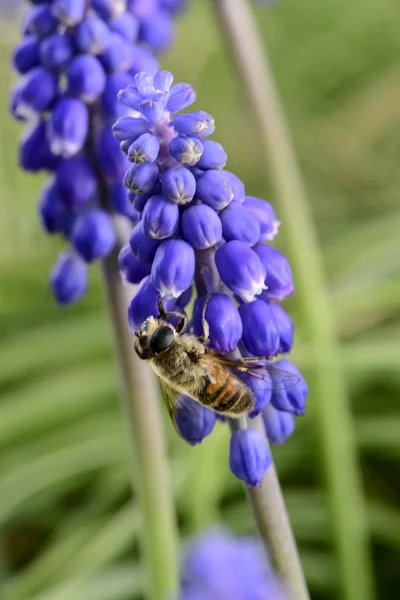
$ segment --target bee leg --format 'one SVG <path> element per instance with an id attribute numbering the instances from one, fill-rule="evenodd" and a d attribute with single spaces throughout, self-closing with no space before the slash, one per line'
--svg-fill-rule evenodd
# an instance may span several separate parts
<path id="1" fill-rule="evenodd" d="M 161 295 L 159 295 L 158 298 L 158 304 L 159 316 L 161 317 L 165 317 L 167 313 L 166 312 L 162 299 Z"/>
<path id="2" fill-rule="evenodd" d="M 207 295 L 204 302 L 202 310 L 202 321 L 203 335 L 198 337 L 197 339 L 202 343 L 204 343 L 208 342 L 209 338 L 209 325 L 207 321 L 205 316 L 208 303 L 211 297 L 211 295 Z"/>

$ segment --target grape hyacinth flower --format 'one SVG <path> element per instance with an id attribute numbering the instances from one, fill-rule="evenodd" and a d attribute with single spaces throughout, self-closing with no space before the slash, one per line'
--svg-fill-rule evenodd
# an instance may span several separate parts
<path id="1" fill-rule="evenodd" d="M 128 191 L 120 182 L 129 162 L 121 153 L 111 131 L 111 125 L 117 118 L 133 113 L 116 100 L 118 91 L 133 83 L 135 74 L 144 70 L 156 73 L 159 67 L 155 54 L 167 49 L 173 40 L 175 19 L 186 3 L 181 0 L 34 0 L 26 10 L 21 41 L 13 50 L 13 66 L 21 76 L 11 92 L 10 109 L 15 118 L 28 123 L 20 141 L 19 162 L 22 169 L 31 172 L 45 171 L 50 175 L 40 193 L 38 209 L 43 227 L 47 233 L 61 235 L 70 243 L 69 249 L 61 253 L 51 271 L 50 282 L 54 298 L 63 306 L 81 299 L 89 284 L 87 264 L 107 256 L 117 241 L 112 217 L 130 220 L 133 225 L 140 220 L 136 209 L 128 201 Z M 100 206 L 99 194 L 102 184 L 99 174 L 106 179 L 108 201 L 106 206 Z M 158 152 L 149 145 L 147 152 Z"/>
<path id="2" fill-rule="evenodd" d="M 198 336 L 203 335 L 201 314 L 206 295 L 211 295 L 204 314 L 210 330 L 209 345 L 219 352 L 236 357 L 272 357 L 290 352 L 293 342 L 294 325 L 279 303 L 293 292 L 292 274 L 287 258 L 270 245 L 278 231 L 279 223 L 272 207 L 267 201 L 247 195 L 243 181 L 226 169 L 227 155 L 220 143 L 209 139 L 215 128 L 214 118 L 204 111 L 182 112 L 194 103 L 196 96 L 192 86 L 183 83 L 173 84 L 173 75 L 165 70 L 156 73 L 142 72 L 135 75 L 133 83 L 118 93 L 121 104 L 136 113 L 122 116 L 113 125 L 114 135 L 130 164 L 123 178 L 137 219 L 128 244 L 120 253 L 120 270 L 125 281 L 140 284 L 131 303 L 128 316 L 130 327 L 137 330 L 148 316 L 158 316 L 157 298 L 161 296 L 168 310 L 184 313 L 194 288 L 193 333 Z M 299 383 L 288 389 L 250 378 L 246 381 L 254 394 L 257 403 L 250 418 L 262 413 L 272 442 L 277 443 L 291 434 L 293 417 L 304 413 L 307 387 L 296 367 L 285 359 L 280 366 Z M 231 433 L 230 466 L 234 474 L 250 486 L 259 485 L 271 462 L 269 451 L 260 432 L 254 429 L 241 428 Z M 181 396 L 176 407 L 176 425 L 181 435 L 191 444 L 198 443 L 213 430 L 217 415 L 188 397 Z M 269 416 L 271 405 L 278 415 Z"/>
<path id="3" fill-rule="evenodd" d="M 181 582 L 178 600 L 223 600 L 227 599 L 244 600 L 260 600 L 264 599 L 273 600 L 288 600 L 288 596 L 277 576 L 265 557 L 265 550 L 256 539 L 245 537 L 235 537 L 223 529 L 215 528 L 204 533 L 187 546 L 181 564 Z"/>

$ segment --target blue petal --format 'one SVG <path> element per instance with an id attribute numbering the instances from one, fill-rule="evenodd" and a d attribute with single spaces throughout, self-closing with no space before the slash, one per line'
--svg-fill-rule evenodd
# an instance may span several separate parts
<path id="1" fill-rule="evenodd" d="M 168 99 L 167 104 L 167 110 L 173 113 L 180 111 L 186 108 L 195 102 L 196 98 L 196 94 L 192 87 L 188 84 L 182 83 L 178 83 L 171 88 Z"/>
<path id="2" fill-rule="evenodd" d="M 263 420 L 268 439 L 271 445 L 275 446 L 283 443 L 290 437 L 294 430 L 295 426 L 295 420 L 292 414 L 275 409 L 270 403 L 263 411 Z"/>
<path id="3" fill-rule="evenodd" d="M 194 137 L 197 137 L 201 139 L 209 136 L 215 130 L 215 123 L 213 117 L 204 111 L 199 111 L 192 113 L 178 115 L 171 121 L 170 125 L 179 133 Z"/>
<path id="4" fill-rule="evenodd" d="M 61 161 L 57 168 L 56 175 L 56 179 L 57 189 L 64 203 L 69 207 L 75 209 L 79 209 L 94 197 L 97 191 L 97 179 L 94 171 L 88 159 L 80 154 L 71 158 Z"/>
<path id="5" fill-rule="evenodd" d="M 68 35 L 57 34 L 53 34 L 42 41 L 40 45 L 40 58 L 43 65 L 48 68 L 53 69 L 59 69 L 66 66 L 73 56 L 74 50 L 72 42 Z"/>
<path id="6" fill-rule="evenodd" d="M 28 107 L 37 112 L 43 112 L 47 110 L 56 97 L 58 92 L 58 85 L 56 75 L 50 71 L 42 67 L 35 67 L 28 72 L 21 81 L 19 85 L 19 103 L 24 106 Z"/>
<path id="7" fill-rule="evenodd" d="M 181 224 L 183 236 L 187 242 L 191 244 L 194 248 L 199 250 L 208 248 L 213 246 L 221 240 L 222 234 L 222 228 L 220 219 L 213 209 L 208 206 L 199 204 L 188 208 L 183 212 Z"/>
<path id="8" fill-rule="evenodd" d="M 183 165 L 188 166 L 194 166 L 199 160 L 203 151 L 203 144 L 199 139 L 183 136 L 177 136 L 172 139 L 169 145 L 169 151 L 172 157 L 174 158 Z"/>
<path id="9" fill-rule="evenodd" d="M 207 171 L 197 179 L 196 196 L 204 203 L 208 205 L 215 210 L 219 211 L 226 207 L 233 199 L 234 195 L 234 191 L 230 181 L 226 174 L 226 172 L 222 170 L 210 170 Z"/>
<path id="10" fill-rule="evenodd" d="M 175 423 L 180 434 L 189 444 L 193 446 L 198 444 L 207 436 L 211 433 L 214 427 L 216 419 L 215 412 L 209 409 L 187 396 L 181 395 L 178 400 L 175 415 Z"/>
<path id="11" fill-rule="evenodd" d="M 271 302 L 269 305 L 276 322 L 279 336 L 278 354 L 291 352 L 292 347 L 293 343 L 294 331 L 294 326 L 292 321 L 282 307 L 278 304 Z"/>
<path id="12" fill-rule="evenodd" d="M 65 158 L 70 158 L 79 152 L 83 147 L 85 143 L 88 131 L 89 123 L 89 116 L 87 108 L 80 100 L 69 98 L 60 98 L 55 104 L 49 120 L 47 130 L 51 151 L 56 155 Z"/>
<path id="13" fill-rule="evenodd" d="M 24 131 L 19 146 L 19 166 L 26 171 L 36 172 L 42 170 L 55 170 L 59 159 L 52 154 L 46 134 L 46 126 L 47 124 L 45 120 L 40 120 Z"/>
<path id="14" fill-rule="evenodd" d="M 114 137 L 112 131 L 109 127 L 104 127 L 96 139 L 96 153 L 100 167 L 104 175 L 111 181 L 121 181 L 129 164 L 128 160 L 121 151 L 119 144 Z"/>
<path id="15" fill-rule="evenodd" d="M 118 257 L 119 270 L 122 277 L 125 282 L 133 284 L 139 284 L 144 278 L 150 274 L 151 266 L 148 264 L 141 263 L 132 253 L 130 246 L 127 243 L 121 250 Z"/>
<path id="16" fill-rule="evenodd" d="M 129 42 L 132 43 L 136 41 L 139 33 L 140 24 L 138 20 L 134 15 L 129 12 L 124 12 L 110 21 L 110 26 L 111 30 L 117 33 Z"/>
<path id="17" fill-rule="evenodd" d="M 260 357 L 271 357 L 277 354 L 279 346 L 279 334 L 276 319 L 269 305 L 261 300 L 256 300 L 250 303 L 242 305 L 239 310 L 243 325 L 243 341 L 247 349 L 252 355 Z"/>
<path id="18" fill-rule="evenodd" d="M 80 299 L 85 294 L 88 283 L 88 279 L 87 266 L 79 257 L 72 253 L 65 252 L 60 255 L 52 269 L 50 275 L 50 283 L 53 295 L 58 303 L 65 306 L 70 304 Z"/>
<path id="19" fill-rule="evenodd" d="M 290 413 L 297 416 L 304 414 L 305 410 L 306 399 L 308 394 L 308 387 L 300 372 L 293 363 L 285 359 L 273 364 L 277 367 L 285 371 L 292 373 L 299 378 L 298 382 L 294 385 L 292 385 L 286 389 L 277 390 L 273 392 L 271 399 L 272 405 L 278 410 Z"/>
<path id="20" fill-rule="evenodd" d="M 280 223 L 277 219 L 274 211 L 270 203 L 265 200 L 250 196 L 245 196 L 244 205 L 255 214 L 260 222 L 261 228 L 261 236 L 260 241 L 272 241 L 276 235 L 278 231 Z"/>
<path id="21" fill-rule="evenodd" d="M 192 200 L 196 190 L 196 182 L 194 177 L 190 171 L 184 167 L 177 167 L 175 168 L 167 169 L 163 174 L 161 178 L 161 184 L 163 195 L 169 200 L 177 204 L 187 204 Z"/>
<path id="22" fill-rule="evenodd" d="M 141 263 L 152 263 L 157 250 L 160 245 L 160 241 L 148 238 L 143 231 L 143 222 L 139 221 L 135 226 L 130 235 L 129 244 L 134 255 Z"/>
<path id="23" fill-rule="evenodd" d="M 134 297 L 131 302 L 128 311 L 128 317 L 130 328 L 134 330 L 139 329 L 143 322 L 150 316 L 156 316 L 159 314 L 158 305 L 159 291 L 151 284 L 150 276 L 146 276 L 141 282 Z M 164 307 L 168 310 L 174 310 L 175 306 L 175 302 L 170 300 L 163 300 Z"/>
<path id="24" fill-rule="evenodd" d="M 108 255 L 114 246 L 116 241 L 115 231 L 110 217 L 107 212 L 99 209 L 92 209 L 82 215 L 76 220 L 71 233 L 71 242 L 78 253 L 87 262 L 91 262 L 96 259 L 102 258 Z"/>
<path id="25" fill-rule="evenodd" d="M 150 125 L 148 121 L 142 118 L 135 118 L 127 116 L 119 118 L 112 128 L 113 132 L 116 139 L 121 142 L 122 141 L 129 140 L 132 142 L 136 140 L 140 136 L 145 133 L 149 131 Z"/>
<path id="26" fill-rule="evenodd" d="M 38 207 L 43 227 L 48 233 L 52 234 L 58 232 L 67 231 L 73 219 L 73 215 L 72 211 L 68 210 L 62 201 L 59 194 L 54 180 L 52 179 L 46 181 L 40 193 Z"/>
<path id="27" fill-rule="evenodd" d="M 232 432 L 230 444 L 230 455 L 229 460 L 231 470 L 235 476 L 246 482 L 248 486 L 252 487 L 260 485 L 262 479 L 272 462 L 272 460 L 265 442 L 261 434 L 256 429 L 250 429 L 246 430 L 238 430 Z"/>
<path id="28" fill-rule="evenodd" d="M 138 165 L 132 165 L 125 174 L 124 183 L 128 188 L 136 194 L 142 194 L 148 192 L 153 188 L 159 177 L 159 171 L 157 165 L 153 163 L 148 162 Z"/>
<path id="29" fill-rule="evenodd" d="M 91 0 L 92 7 L 102 19 L 107 20 L 113 19 L 125 11 L 126 7 L 126 3 L 125 0 Z"/>
<path id="30" fill-rule="evenodd" d="M 51 34 L 57 29 L 58 21 L 52 12 L 52 8 L 48 5 L 39 5 L 30 9 L 26 17 L 25 26 L 27 32 L 32 33 L 40 37 L 44 37 Z"/>
<path id="31" fill-rule="evenodd" d="M 73 27 L 79 24 L 84 18 L 86 11 L 86 0 L 53 0 L 51 8 L 53 14 L 60 22 L 69 27 Z"/>
<path id="32" fill-rule="evenodd" d="M 235 349 L 242 336 L 243 327 L 239 312 L 232 299 L 227 294 L 212 294 L 207 306 L 205 317 L 209 327 L 211 347 L 221 353 L 229 352 Z M 202 323 L 202 313 L 205 297 L 204 295 L 196 300 L 193 315 L 193 319 L 194 335 L 199 336 L 204 334 Z"/>
<path id="33" fill-rule="evenodd" d="M 157 91 L 162 91 L 160 92 L 168 93 L 170 89 L 173 82 L 173 75 L 169 71 L 160 71 L 155 74 L 153 79 L 153 83 L 154 87 Z"/>
<path id="34" fill-rule="evenodd" d="M 104 69 L 108 73 L 128 71 L 132 66 L 134 59 L 135 49 L 133 45 L 124 38 L 117 34 L 110 32 L 109 38 L 105 49 L 103 53 L 99 55 L 99 59 Z"/>
<path id="35" fill-rule="evenodd" d="M 136 223 L 140 221 L 141 217 L 141 213 L 133 207 L 129 199 L 129 193 L 126 187 L 120 182 L 116 181 L 110 185 L 110 198 L 112 209 L 119 214 L 126 217 L 131 221 L 132 225 L 136 225 Z"/>
<path id="36" fill-rule="evenodd" d="M 139 40 L 150 46 L 155 52 L 165 52 L 169 47 L 174 39 L 175 31 L 174 21 L 171 18 L 165 11 L 158 11 L 150 17 L 150 18 L 143 21 L 142 20 Z"/>
<path id="37" fill-rule="evenodd" d="M 132 84 L 133 78 L 129 73 L 113 73 L 108 76 L 105 88 L 100 100 L 101 111 L 104 120 L 111 125 L 114 123 L 117 118 L 126 116 L 130 112 L 129 108 L 125 107 L 122 102 L 120 102 L 117 95 L 120 90 L 124 89 Z"/>
<path id="38" fill-rule="evenodd" d="M 248 302 L 252 301 L 265 287 L 265 269 L 260 259 L 254 251 L 242 242 L 234 240 L 225 244 L 218 249 L 215 256 L 215 260 L 217 268 L 222 280 L 234 294 L 237 294 L 243 301 Z"/>
<path id="39" fill-rule="evenodd" d="M 294 287 L 291 269 L 288 261 L 285 256 L 273 247 L 262 244 L 259 244 L 254 247 L 254 251 L 256 252 L 263 264 L 266 270 L 266 277 L 265 281 L 267 288 L 262 293 L 262 298 L 268 300 L 275 299 L 281 302 L 287 295 L 293 295 Z"/>
<path id="40" fill-rule="evenodd" d="M 86 103 L 93 103 L 103 92 L 106 85 L 106 75 L 100 63 L 97 58 L 91 55 L 82 55 L 73 59 L 69 65 L 66 72 L 67 86 L 67 94 L 71 96 L 79 98 Z"/>
<path id="41" fill-rule="evenodd" d="M 199 168 L 207 170 L 211 169 L 215 170 L 224 168 L 227 162 L 228 157 L 222 145 L 214 141 L 208 140 L 204 140 L 203 145 L 203 152 L 199 161 L 197 165 Z"/>
<path id="42" fill-rule="evenodd" d="M 75 31 L 75 42 L 79 51 L 85 54 L 92 54 L 97 55 L 104 52 L 109 43 L 110 34 L 110 30 L 107 24 L 99 17 L 94 14 L 89 14 L 78 26 Z"/>
<path id="43" fill-rule="evenodd" d="M 144 133 L 131 144 L 128 150 L 128 159 L 132 162 L 136 163 L 153 162 L 157 159 L 160 147 L 159 139 L 154 135 L 150 133 Z"/>
<path id="44" fill-rule="evenodd" d="M 151 279 L 153 284 L 159 291 L 163 297 L 172 298 L 176 298 L 182 294 L 191 284 L 194 278 L 195 262 L 194 252 L 191 246 L 182 240 L 168 240 L 162 243 L 156 252 L 152 268 Z"/>
<path id="45" fill-rule="evenodd" d="M 143 211 L 143 230 L 146 235 L 151 238 L 160 240 L 172 237 L 178 229 L 179 223 L 179 209 L 177 205 L 170 202 L 160 195 L 153 195 L 148 201 Z"/>
<path id="46" fill-rule="evenodd" d="M 260 228 L 260 224 L 256 216 L 244 206 L 236 202 L 233 202 L 219 214 L 221 220 L 223 236 L 226 241 L 234 240 L 235 239 L 243 242 L 249 245 L 254 245 L 259 241 L 261 232 Z"/>
<path id="47" fill-rule="evenodd" d="M 40 41 L 35 36 L 29 35 L 22 40 L 14 49 L 12 59 L 14 68 L 21 74 L 25 74 L 31 69 L 39 64 L 40 61 L 39 54 Z"/>

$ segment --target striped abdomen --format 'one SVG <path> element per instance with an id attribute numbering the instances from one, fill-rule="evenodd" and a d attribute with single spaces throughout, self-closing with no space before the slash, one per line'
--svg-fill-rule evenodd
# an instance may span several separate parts
<path id="1" fill-rule="evenodd" d="M 254 398 L 251 392 L 245 384 L 228 370 L 220 369 L 215 382 L 210 382 L 206 379 L 196 395 L 199 402 L 214 410 L 227 416 L 238 417 L 250 411 L 254 408 Z"/>

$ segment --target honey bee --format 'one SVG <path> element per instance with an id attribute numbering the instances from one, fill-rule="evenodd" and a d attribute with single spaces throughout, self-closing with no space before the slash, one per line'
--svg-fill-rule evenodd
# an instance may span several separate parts
<path id="1" fill-rule="evenodd" d="M 297 384 L 300 377 L 264 363 L 270 359 L 266 357 L 256 357 L 233 359 L 224 356 L 206 345 L 209 339 L 209 327 L 205 317 L 206 309 L 210 296 L 207 296 L 202 309 L 202 318 L 203 336 L 195 336 L 187 332 L 187 318 L 178 312 L 166 312 L 160 296 L 158 301 L 159 317 L 150 316 L 144 321 L 139 330 L 135 332 L 135 350 L 140 358 L 148 361 L 159 378 L 165 402 L 173 423 L 175 423 L 175 412 L 179 394 L 183 394 L 224 416 L 236 419 L 252 411 L 255 407 L 254 394 L 242 378 L 254 378 L 262 381 L 273 390 L 285 389 Z M 171 316 L 179 319 L 176 327 L 166 320 Z"/>

